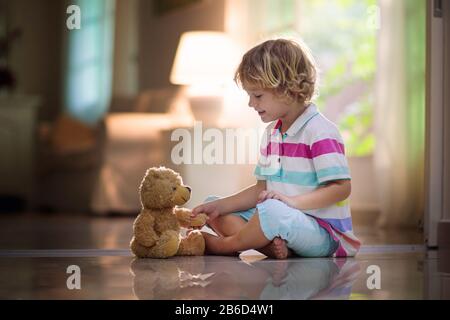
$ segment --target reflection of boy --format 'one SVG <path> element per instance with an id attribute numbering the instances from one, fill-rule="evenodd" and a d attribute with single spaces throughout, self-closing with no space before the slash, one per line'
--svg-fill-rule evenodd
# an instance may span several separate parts
<path id="1" fill-rule="evenodd" d="M 260 299 L 267 300 L 280 300 L 291 299 L 295 300 L 318 299 L 349 299 L 351 292 L 353 283 L 358 276 L 360 270 L 359 263 L 355 261 L 346 261 L 342 267 L 338 265 L 342 263 L 329 259 L 304 259 L 286 262 L 288 264 L 283 278 L 281 282 L 274 282 L 272 276 L 272 281 L 268 281 L 260 296 Z"/>

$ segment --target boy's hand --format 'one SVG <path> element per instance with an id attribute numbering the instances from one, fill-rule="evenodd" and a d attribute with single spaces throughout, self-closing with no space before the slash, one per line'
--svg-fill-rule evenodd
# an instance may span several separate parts
<path id="1" fill-rule="evenodd" d="M 295 207 L 294 204 L 293 198 L 288 196 L 286 196 L 276 191 L 267 191 L 265 190 L 261 192 L 258 198 L 258 203 L 264 202 L 265 200 L 270 199 L 275 199 L 283 202 L 292 207 Z"/>
<path id="2" fill-rule="evenodd" d="M 213 220 L 219 216 L 220 214 L 218 206 L 217 201 L 213 201 L 211 202 L 205 203 L 196 207 L 192 210 L 192 216 L 194 217 L 202 213 L 207 215 L 209 220 Z"/>

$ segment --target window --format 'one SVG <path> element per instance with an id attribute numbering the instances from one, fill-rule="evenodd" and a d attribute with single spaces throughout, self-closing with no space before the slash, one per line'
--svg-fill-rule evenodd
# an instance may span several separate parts
<path id="1" fill-rule="evenodd" d="M 67 30 L 66 83 L 65 104 L 69 114 L 86 123 L 96 123 L 108 109 L 111 93 L 114 17 L 115 0 L 78 0 L 73 3 L 79 6 L 81 10 L 81 30 Z"/>
<path id="2" fill-rule="evenodd" d="M 252 37 L 254 41 L 273 36 L 299 37 L 308 44 L 317 60 L 320 70 L 319 96 L 317 102 L 318 107 L 328 118 L 339 126 L 347 147 L 349 156 L 364 156 L 373 153 L 375 140 L 373 132 L 374 88 L 376 65 L 376 55 L 377 27 L 379 12 L 376 0 L 317 0 L 313 1 L 301 0 L 251 0 L 251 20 L 252 26 L 257 26 Z"/>

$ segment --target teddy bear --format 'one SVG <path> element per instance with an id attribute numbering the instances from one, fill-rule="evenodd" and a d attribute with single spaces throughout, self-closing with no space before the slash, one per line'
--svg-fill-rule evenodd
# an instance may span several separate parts
<path id="1" fill-rule="evenodd" d="M 147 170 L 139 188 L 140 199 L 142 207 L 140 213 L 135 220 L 133 226 L 134 235 L 130 243 L 130 247 L 134 255 L 140 258 L 168 258 L 177 255 L 186 256 L 203 255 L 205 250 L 205 241 L 199 230 L 192 230 L 192 228 L 199 228 L 205 225 L 207 217 L 205 214 L 200 214 L 193 218 L 189 209 L 178 207 L 184 205 L 190 198 L 191 192 L 191 188 L 184 185 L 181 176 L 172 169 L 163 167 L 154 167 Z M 181 236 L 181 227 L 191 229 L 185 237 Z"/>

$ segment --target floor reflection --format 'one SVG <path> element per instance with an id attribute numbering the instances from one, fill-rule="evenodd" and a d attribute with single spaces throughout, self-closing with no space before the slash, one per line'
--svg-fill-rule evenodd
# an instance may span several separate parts
<path id="1" fill-rule="evenodd" d="M 279 261 L 252 257 L 222 257 L 216 256 L 194 257 L 177 257 L 165 260 L 147 259 L 135 260 L 129 252 L 114 250 L 38 251 L 0 251 L 0 299 L 146 299 L 213 300 L 319 299 L 449 299 L 450 270 L 447 256 L 435 251 L 421 252 L 398 252 L 361 254 L 355 259 L 305 259 L 297 258 Z M 67 285 L 68 274 L 67 270 L 70 265 L 79 266 L 81 273 L 81 290 L 70 290 Z M 373 289 L 368 286 L 369 269 L 374 266 L 378 266 L 381 272 L 381 289 Z"/>
<path id="2" fill-rule="evenodd" d="M 283 299 L 348 299 L 352 291 L 352 284 L 357 279 L 361 269 L 359 262 L 353 259 L 311 259 L 279 260 L 261 260 L 250 263 L 230 258 L 221 257 L 216 260 L 212 257 L 178 257 L 168 260 L 134 259 L 129 267 L 133 277 L 133 291 L 138 299 Z"/>

